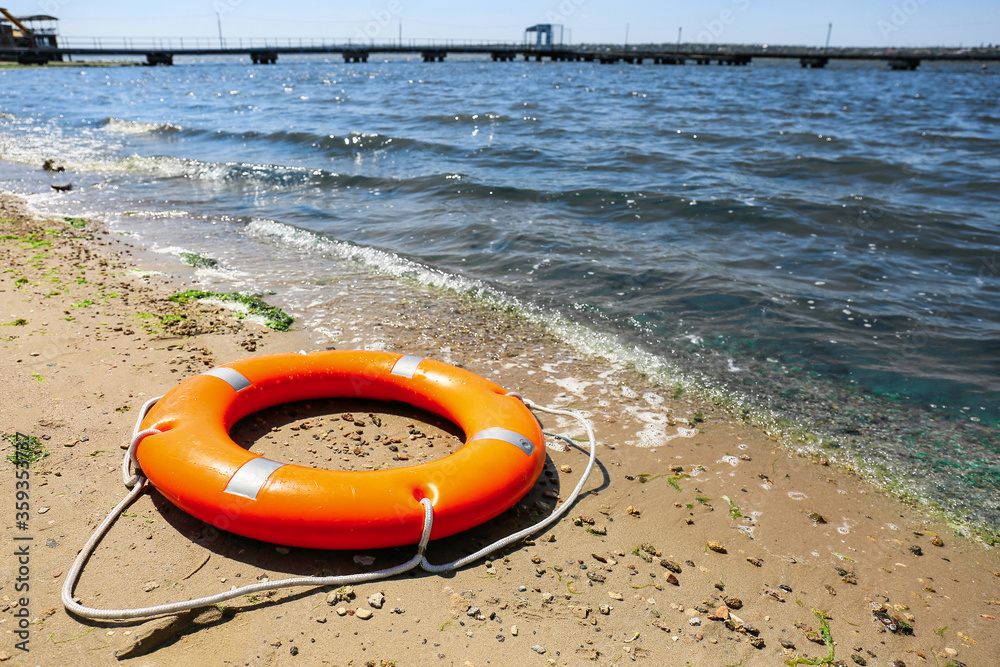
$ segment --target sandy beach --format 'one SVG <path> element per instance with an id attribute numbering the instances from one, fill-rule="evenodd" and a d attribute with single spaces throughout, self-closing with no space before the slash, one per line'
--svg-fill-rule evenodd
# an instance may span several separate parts
<path id="1" fill-rule="evenodd" d="M 190 376 L 245 356 L 315 349 L 307 330 L 274 331 L 219 306 L 169 301 L 171 294 L 196 287 L 193 272 L 105 234 L 94 220 L 37 220 L 11 197 L 0 205 L 0 325 L 4 473 L 0 479 L 7 545 L 0 568 L 0 662 L 19 665 L 429 665 L 779 665 L 784 664 L 990 666 L 1000 645 L 1000 554 L 995 550 L 893 498 L 815 454 L 803 454 L 721 409 L 671 387 L 653 386 L 632 371 L 582 356 L 538 329 L 457 297 L 421 294 L 384 307 L 380 330 L 389 351 L 433 357 L 462 366 L 539 403 L 582 411 L 599 435 L 598 464 L 564 521 L 455 573 L 436 575 L 418 571 L 337 594 L 335 589 L 296 588 L 243 598 L 193 614 L 127 622 L 94 622 L 66 614 L 59 597 L 64 577 L 92 530 L 125 494 L 119 465 L 139 406 Z M 278 547 L 216 530 L 176 509 L 153 489 L 124 512 L 88 562 L 75 594 L 83 604 L 103 608 L 147 606 L 207 595 L 268 578 L 361 572 L 402 563 L 415 552 L 411 547 L 363 552 L 334 552 Z M 265 412 L 234 427 L 233 438 L 263 454 L 304 465 L 364 469 L 436 459 L 460 444 L 445 424 L 371 404 L 318 401 Z M 451 561 L 546 515 L 576 485 L 586 454 L 552 450 L 539 484 L 512 509 L 479 528 L 429 544 L 431 562 Z M 355 446 L 345 414 L 362 421 L 365 443 L 376 433 L 401 441 L 396 450 Z M 37 461 L 22 469 L 12 464 L 17 433 L 38 437 Z M 578 439 L 584 435 L 571 420 L 538 415 L 547 430 Z M 26 522 L 18 516 L 17 502 L 30 503 Z M 352 349 L 349 331 L 335 348 Z"/>

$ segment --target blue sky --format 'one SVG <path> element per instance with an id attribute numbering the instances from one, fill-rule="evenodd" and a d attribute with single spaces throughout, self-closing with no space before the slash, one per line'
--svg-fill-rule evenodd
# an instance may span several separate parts
<path id="1" fill-rule="evenodd" d="M 973 46 L 1000 42 L 1000 6 L 996 0 L 845 0 L 704 0 L 700 2 L 665 0 L 478 0 L 353 0 L 349 2 L 323 2 L 316 0 L 175 0 L 157 3 L 113 0 L 37 0 L 29 2 L 6 1 L 5 6 L 16 15 L 47 13 L 60 17 L 60 34 L 69 36 L 194 37 L 218 37 L 218 15 L 227 39 L 255 37 L 296 37 L 342 41 L 364 39 L 395 40 L 402 25 L 403 39 L 420 38 L 520 41 L 525 27 L 538 23 L 563 23 L 567 41 L 623 43 L 628 35 L 628 43 L 675 42 L 680 28 L 685 42 L 823 45 L 829 23 L 833 23 L 831 46 Z"/>

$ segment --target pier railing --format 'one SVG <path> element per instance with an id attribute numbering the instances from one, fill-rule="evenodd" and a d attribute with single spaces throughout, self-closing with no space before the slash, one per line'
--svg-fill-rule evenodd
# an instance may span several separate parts
<path id="1" fill-rule="evenodd" d="M 276 48 L 291 49 L 300 48 L 321 49 L 364 48 L 377 51 L 402 48 L 412 49 L 433 48 L 474 48 L 484 50 L 521 48 L 524 44 L 517 42 L 500 42 L 488 40 L 441 40 L 414 38 L 390 40 L 359 39 L 350 37 L 326 39 L 304 38 L 245 37 L 224 38 L 220 41 L 219 37 L 104 37 L 59 36 L 60 47 L 68 49 L 91 48 L 101 49 L 170 50 L 196 49 L 201 50 L 244 50 L 256 48 Z"/>

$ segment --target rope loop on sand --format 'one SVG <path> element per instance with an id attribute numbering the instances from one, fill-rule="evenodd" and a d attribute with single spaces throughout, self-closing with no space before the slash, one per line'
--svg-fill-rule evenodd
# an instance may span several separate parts
<path id="1" fill-rule="evenodd" d="M 425 498 L 420 501 L 424 508 L 423 529 L 416 554 L 406 562 L 396 566 L 376 571 L 349 575 L 317 577 L 295 577 L 252 584 L 213 595 L 172 603 L 132 609 L 99 609 L 83 605 L 73 597 L 73 591 L 85 564 L 102 538 L 125 509 L 131 505 L 145 489 L 147 480 L 142 474 L 135 456 L 135 451 L 142 438 L 161 431 L 155 429 L 140 430 L 141 421 L 160 397 L 148 400 L 140 410 L 133 432 L 131 443 L 123 458 L 122 465 L 123 482 L 130 490 L 95 530 L 79 553 L 66 577 L 62 590 L 62 601 L 67 611 L 81 617 L 96 620 L 133 620 L 176 613 L 217 604 L 242 596 L 278 589 L 301 586 L 315 587 L 352 585 L 394 577 L 419 567 L 428 572 L 439 573 L 457 569 L 522 539 L 554 523 L 575 503 L 596 462 L 596 438 L 590 423 L 582 416 L 573 412 L 540 406 L 514 393 L 509 393 L 531 409 L 577 419 L 587 431 L 590 452 L 588 463 L 577 485 L 562 505 L 542 521 L 497 541 L 466 557 L 440 565 L 430 564 L 425 555 L 433 524 L 433 506 L 430 499 Z M 544 433 L 548 436 L 570 441 L 562 436 Z"/>

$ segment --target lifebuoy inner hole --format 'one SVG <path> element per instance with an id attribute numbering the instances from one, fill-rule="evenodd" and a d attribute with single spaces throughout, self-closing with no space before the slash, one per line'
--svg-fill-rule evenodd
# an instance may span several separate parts
<path id="1" fill-rule="evenodd" d="M 404 403 L 338 398 L 334 399 L 315 399 L 278 405 L 246 416 L 232 426 L 230 436 L 236 444 L 272 460 L 320 469 L 339 470 L 380 470 L 417 465 L 446 457 L 461 448 L 466 436 L 457 425 L 439 416 Z M 424 496 L 423 491 L 417 490 L 413 494 L 418 501 Z"/>

